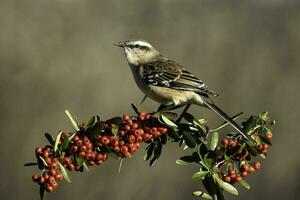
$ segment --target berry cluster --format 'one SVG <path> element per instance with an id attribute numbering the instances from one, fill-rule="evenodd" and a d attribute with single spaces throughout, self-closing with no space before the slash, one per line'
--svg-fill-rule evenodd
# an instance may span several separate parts
<path id="1" fill-rule="evenodd" d="M 41 175 L 33 175 L 32 179 L 49 192 L 51 192 L 58 187 L 58 181 L 65 179 L 68 180 L 65 176 L 66 170 L 71 171 L 82 171 L 89 166 L 102 165 L 107 159 L 111 152 L 120 159 L 129 157 L 141 146 L 142 142 L 148 143 L 164 134 L 168 133 L 168 129 L 160 123 L 155 115 L 147 113 L 139 113 L 138 117 L 131 117 L 128 115 L 123 115 L 122 119 L 117 123 L 101 122 L 103 126 L 97 130 L 97 134 L 90 134 L 87 127 L 83 124 L 79 125 L 80 129 L 76 134 L 68 133 L 63 132 L 57 143 L 58 149 L 55 153 L 54 145 L 48 145 L 43 148 L 39 147 L 35 151 L 39 166 L 42 171 Z M 66 147 L 63 148 L 63 144 L 69 139 L 70 139 Z"/>
<path id="2" fill-rule="evenodd" d="M 270 143 L 270 141 L 272 138 L 272 133 L 261 134 L 259 133 L 254 133 L 252 137 L 255 137 L 257 141 L 260 141 L 258 145 L 253 147 L 248 144 L 246 144 L 244 140 L 239 136 L 235 137 L 228 137 L 228 136 L 221 141 L 221 146 L 216 147 L 216 151 L 223 152 L 223 154 L 215 159 L 220 163 L 224 162 L 224 166 L 220 168 L 221 177 L 225 182 L 232 183 L 240 182 L 243 178 L 247 176 L 251 173 L 261 168 L 261 163 L 257 162 L 250 164 L 250 160 L 258 154 L 266 154 L 268 150 L 268 146 L 269 146 L 266 142 Z M 225 155 L 231 157 L 232 161 L 228 163 L 223 161 L 225 161 Z M 238 165 L 240 167 L 235 167 L 234 160 Z M 225 168 L 225 170 L 222 169 Z"/>
<path id="3" fill-rule="evenodd" d="M 48 166 L 46 170 L 45 171 L 44 166 L 40 164 L 38 168 L 43 169 L 43 171 L 41 175 L 34 175 L 32 176 L 32 180 L 42 186 L 49 192 L 51 192 L 58 187 L 58 182 L 64 179 L 64 176 L 60 173 L 58 164 L 57 160 L 58 159 L 53 157 L 53 147 L 47 145 L 46 147 L 42 148 L 40 147 L 36 148 L 35 153 L 37 157 L 42 158 L 47 166 Z"/>

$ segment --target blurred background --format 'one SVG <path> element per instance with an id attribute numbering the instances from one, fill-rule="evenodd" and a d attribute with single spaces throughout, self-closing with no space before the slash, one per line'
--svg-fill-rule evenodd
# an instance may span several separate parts
<path id="1" fill-rule="evenodd" d="M 197 75 L 212 89 L 221 95 L 214 100 L 225 110 L 232 115 L 241 111 L 245 112 L 241 120 L 252 114 L 267 110 L 277 122 L 274 131 L 273 146 L 267 160 L 262 162 L 263 168 L 247 179 L 253 188 L 249 191 L 239 188 L 240 196 L 227 195 L 231 199 L 299 199 L 296 195 L 300 187 L 299 159 L 300 142 L 298 130 L 300 91 L 300 1 L 284 0 L 221 1 L 211 0 L 156 0 L 148 1 L 130 0 L 126 1 L 74 0 L 0 0 L 0 103 L 1 159 L 0 172 L 1 178 L 0 199 L 38 199 L 38 186 L 31 181 L 32 174 L 37 172 L 34 167 L 23 167 L 23 163 L 34 160 L 34 148 L 46 144 L 43 133 L 48 131 L 55 135 L 60 129 L 70 130 L 71 126 L 63 110 L 70 109 L 76 113 L 80 120 L 84 121 L 94 114 L 99 114 L 103 119 L 128 113 L 133 114 L 130 103 L 138 103 L 143 96 L 133 81 L 131 73 L 121 49 L 114 47 L 113 43 L 130 39 L 142 38 L 150 42 L 164 55 L 180 63 Z M 124 161 L 121 175 L 117 175 L 119 162 L 110 159 L 104 166 L 92 168 L 90 172 L 78 175 L 74 174 L 72 184 L 62 183 L 57 191 L 47 196 L 47 199 L 84 199 L 88 200 L 99 199 L 133 200 L 168 199 L 176 200 L 187 199 L 196 199 L 190 193 L 201 188 L 200 182 L 191 180 L 191 175 L 198 169 L 192 166 L 183 167 L 175 164 L 175 159 L 186 154 L 174 144 L 169 144 L 156 165 L 150 168 L 143 160 L 144 146 L 131 158 Z M 200 118 L 208 118 L 210 126 L 214 127 L 222 122 L 216 115 L 205 109 L 194 106 L 191 111 Z M 159 105 L 148 99 L 142 109 L 146 111 L 153 111 Z"/>

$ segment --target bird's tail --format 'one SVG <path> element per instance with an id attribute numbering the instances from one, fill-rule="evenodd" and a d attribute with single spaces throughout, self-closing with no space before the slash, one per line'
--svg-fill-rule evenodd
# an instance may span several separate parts
<path id="1" fill-rule="evenodd" d="M 227 122 L 234 128 L 245 138 L 248 140 L 249 140 L 255 144 L 256 144 L 256 141 L 252 138 L 246 133 L 245 132 L 235 121 L 230 118 L 227 114 L 214 104 L 206 101 L 204 99 L 204 105 L 205 105 L 209 108 L 216 113 Z"/>

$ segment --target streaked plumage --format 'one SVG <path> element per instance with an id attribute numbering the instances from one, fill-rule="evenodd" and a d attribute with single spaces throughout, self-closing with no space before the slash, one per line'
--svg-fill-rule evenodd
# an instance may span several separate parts
<path id="1" fill-rule="evenodd" d="M 241 127 L 235 122 L 224 112 L 220 108 L 216 106 L 210 98 L 210 96 L 218 96 L 218 94 L 212 90 L 211 90 L 198 78 L 193 74 L 189 72 L 177 63 L 163 56 L 149 43 L 143 40 L 133 40 L 117 43 L 116 45 L 124 48 L 125 54 L 132 71 L 135 80 L 138 86 L 147 96 L 156 101 L 165 105 L 172 106 L 176 106 L 188 104 L 194 104 L 206 107 L 212 110 L 230 124 L 242 135 L 249 140 L 255 141 L 243 131 Z"/>

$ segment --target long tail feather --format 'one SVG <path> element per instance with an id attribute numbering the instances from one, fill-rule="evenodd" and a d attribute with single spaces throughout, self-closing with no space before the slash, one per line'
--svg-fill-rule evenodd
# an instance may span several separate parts
<path id="1" fill-rule="evenodd" d="M 206 106 L 216 113 L 222 118 L 226 121 L 234 128 L 245 138 L 248 140 L 252 141 L 255 145 L 256 143 L 256 141 L 250 137 L 247 133 L 245 133 L 243 129 L 233 120 L 223 111 L 218 107 L 215 104 L 207 102 L 205 100 L 203 101 Z"/>

